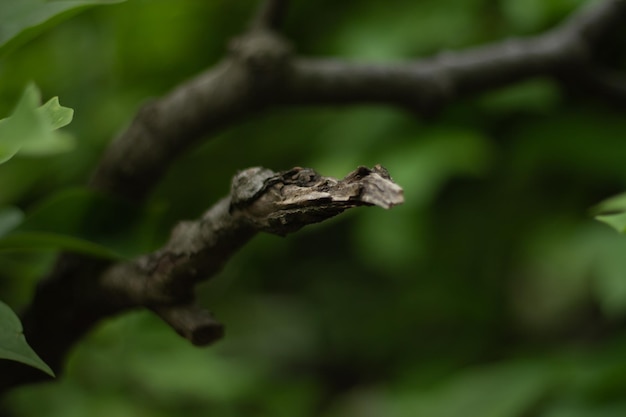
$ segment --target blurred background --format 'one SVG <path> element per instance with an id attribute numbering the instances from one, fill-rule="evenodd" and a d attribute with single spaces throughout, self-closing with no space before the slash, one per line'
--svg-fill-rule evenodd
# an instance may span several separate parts
<path id="1" fill-rule="evenodd" d="M 45 99 L 58 95 L 63 105 L 75 108 L 74 122 L 66 128 L 78 141 L 74 152 L 43 159 L 18 158 L 0 166 L 0 205 L 16 205 L 45 227 L 76 230 L 125 254 L 138 254 L 159 246 L 177 220 L 195 218 L 228 191 L 230 179 L 237 170 L 259 165 L 278 170 L 307 165 L 326 175 L 341 177 L 359 165 L 383 164 L 405 191 L 406 203 L 389 211 L 373 208 L 358 209 L 285 238 L 260 235 L 232 259 L 223 272 L 199 289 L 200 300 L 226 325 L 226 338 L 211 348 L 195 348 L 148 312 L 137 312 L 102 323 L 71 354 L 66 373 L 54 383 L 22 387 L 7 395 L 0 404 L 6 416 L 164 416 L 485 417 L 605 417 L 626 415 L 626 238 L 592 218 L 588 210 L 603 199 L 626 189 L 626 118 L 621 110 L 539 78 L 453 104 L 428 121 L 397 109 L 369 106 L 276 109 L 227 129 L 184 156 L 169 171 L 138 216 L 116 211 L 111 223 L 128 226 L 107 234 L 66 214 L 87 198 L 81 189 L 107 143 L 129 122 L 142 103 L 216 63 L 224 55 L 228 40 L 242 31 L 259 3 L 255 1 L 130 0 L 124 3 L 90 9 L 55 26 L 0 59 L 0 117 L 8 116 L 28 80 L 38 83 Z M 284 31 L 300 54 L 379 62 L 413 58 L 547 30 L 585 2 L 581 0 L 398 0 L 391 2 L 368 0 L 298 0 L 289 9 Z M 17 310 L 28 302 L 36 282 L 54 260 L 54 251 L 0 253 L 0 289 L 3 300 Z"/>

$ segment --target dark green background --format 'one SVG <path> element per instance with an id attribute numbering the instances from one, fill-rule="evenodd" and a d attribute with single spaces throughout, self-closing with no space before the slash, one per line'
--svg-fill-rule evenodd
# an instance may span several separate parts
<path id="1" fill-rule="evenodd" d="M 8 115 L 27 81 L 35 80 L 46 98 L 59 95 L 62 104 L 75 109 L 74 122 L 66 129 L 77 137 L 76 151 L 47 159 L 18 158 L 0 166 L 0 205 L 14 204 L 29 212 L 56 193 L 62 203 L 41 208 L 45 227 L 68 229 L 125 253 L 138 253 L 158 246 L 176 220 L 196 217 L 228 191 L 230 177 L 239 169 L 260 165 L 276 170 L 309 165 L 325 175 L 342 176 L 359 165 L 383 164 L 405 190 L 406 204 L 389 211 L 373 208 L 359 209 L 286 238 L 260 236 L 236 255 L 220 275 L 200 288 L 200 299 L 227 325 L 227 338 L 212 348 L 196 349 L 147 312 L 128 314 L 99 326 L 72 354 L 66 374 L 55 383 L 18 389 L 6 398 L 2 407 L 18 416 L 159 416 L 526 417 L 625 416 L 626 412 L 626 239 L 589 216 L 589 207 L 626 188 L 626 119 L 622 111 L 575 92 L 565 92 L 549 80 L 537 79 L 456 103 L 435 118 L 424 120 L 397 109 L 369 106 L 278 109 L 233 126 L 186 155 L 171 168 L 143 210 L 151 219 L 141 225 L 127 213 L 90 212 L 87 224 L 68 221 L 67 209 L 81 201 L 81 193 L 66 188 L 82 186 L 105 146 L 130 120 L 141 104 L 219 61 L 230 38 L 243 31 L 258 2 L 252 1 L 210 1 L 131 0 L 122 4 L 92 9 L 61 23 L 4 57 L 0 65 L 0 116 Z M 547 30 L 584 2 L 574 0 L 298 1 L 288 11 L 285 32 L 302 55 L 382 62 L 413 58 Z M 27 302 L 36 281 L 54 258 L 51 252 L 1 254 L 0 285 L 3 300 L 17 309 Z M 112 233 L 109 225 L 125 225 Z"/>

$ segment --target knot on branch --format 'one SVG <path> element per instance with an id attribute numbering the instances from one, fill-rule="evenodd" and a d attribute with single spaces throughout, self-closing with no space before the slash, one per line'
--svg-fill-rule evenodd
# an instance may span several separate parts
<path id="1" fill-rule="evenodd" d="M 292 46 L 289 42 L 274 31 L 263 29 L 257 29 L 249 32 L 232 40 L 229 45 L 229 51 L 234 59 L 238 62 L 240 62 L 255 75 L 265 76 L 278 74 L 282 74 L 293 52 Z"/>

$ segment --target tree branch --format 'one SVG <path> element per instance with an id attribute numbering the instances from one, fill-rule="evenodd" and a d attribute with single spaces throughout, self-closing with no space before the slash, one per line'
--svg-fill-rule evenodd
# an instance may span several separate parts
<path id="1" fill-rule="evenodd" d="M 588 67 L 594 58 L 594 52 L 613 30 L 626 21 L 626 0 L 606 0 L 584 9 L 555 29 L 533 38 L 510 40 L 460 52 L 448 52 L 426 60 L 385 64 L 352 63 L 336 59 L 295 58 L 289 43 L 274 31 L 280 22 L 285 1 L 268 0 L 248 32 L 232 42 L 228 56 L 214 67 L 176 88 L 165 96 L 145 105 L 104 154 L 89 184 L 94 188 L 138 201 L 145 197 L 176 158 L 201 140 L 251 114 L 286 105 L 328 105 L 367 103 L 400 106 L 419 113 L 432 113 L 457 97 L 480 93 L 534 76 L 558 77 L 565 70 Z M 384 200 L 377 194 L 380 184 L 375 175 L 388 180 L 380 169 L 374 169 L 372 174 L 359 170 L 342 181 L 306 185 L 313 190 L 300 195 L 300 180 L 307 170 L 294 170 L 297 181 L 281 175 L 280 180 L 263 181 L 262 194 L 234 194 L 218 203 L 198 222 L 182 223 L 173 233 L 171 242 L 159 251 L 129 263 L 111 264 L 74 255 L 62 255 L 49 277 L 40 283 L 32 303 L 22 317 L 27 339 L 48 363 L 58 372 L 69 349 L 101 319 L 141 305 L 152 309 L 182 335 L 197 344 L 209 343 L 222 335 L 221 326 L 206 312 L 193 305 L 193 285 L 198 278 L 215 274 L 227 258 L 259 230 L 282 234 L 322 219 L 355 205 L 391 205 L 399 203 L 399 190 L 389 186 L 396 199 Z M 0 390 L 42 378 L 38 372 L 12 362 L 2 362 L 0 366 Z M 339 184 L 343 184 L 341 198 L 326 195 Z"/>
<path id="2" fill-rule="evenodd" d="M 426 60 L 381 64 L 356 63 L 333 59 L 293 58 L 289 43 L 274 32 L 253 30 L 231 43 L 230 55 L 212 69 L 181 85 L 165 96 L 146 105 L 137 115 L 130 126 L 112 143 L 95 172 L 91 184 L 96 188 L 139 200 L 147 194 L 173 160 L 198 142 L 201 137 L 212 134 L 250 114 L 281 105 L 329 105 L 361 103 L 396 105 L 421 113 L 433 113 L 452 100 L 462 96 L 484 92 L 535 76 L 555 76 L 566 68 L 571 70 L 588 63 L 597 47 L 621 24 L 626 21 L 626 0 L 607 0 L 583 9 L 557 28 L 535 37 L 509 40 L 460 52 L 447 52 Z"/>
<path id="3" fill-rule="evenodd" d="M 250 26 L 251 30 L 278 30 L 286 13 L 288 2 L 288 0 L 267 0 L 262 3 L 256 16 L 252 21 Z"/>
<path id="4" fill-rule="evenodd" d="M 193 304 L 195 284 L 215 275 L 235 252 L 260 231 L 282 236 L 294 232 L 307 225 L 323 221 L 353 207 L 376 205 L 387 209 L 403 202 L 403 190 L 394 183 L 384 168 L 377 166 L 371 170 L 361 166 L 341 180 L 321 176 L 311 169 L 298 168 L 278 173 L 263 168 L 253 168 L 242 171 L 234 177 L 230 195 L 217 203 L 198 220 L 178 223 L 169 240 L 161 249 L 131 261 L 107 265 L 90 266 L 88 277 L 97 277 L 92 279 L 76 275 L 86 264 L 76 267 L 77 259 L 71 259 L 74 270 L 67 270 L 67 264 L 56 268 L 64 273 L 63 278 L 52 281 L 41 287 L 34 305 L 24 317 L 24 324 L 30 344 L 56 372 L 60 372 L 63 361 L 70 347 L 101 319 L 135 308 L 144 307 L 151 309 L 181 335 L 196 345 L 208 345 L 223 336 L 223 327 L 207 311 Z M 27 367 L 10 362 L 0 363 L 0 391 L 20 383 L 41 379 L 45 376 Z M 48 303 L 44 309 L 37 302 L 43 298 Z M 75 286 L 64 287 L 69 283 Z"/>
<path id="5" fill-rule="evenodd" d="M 403 202 L 402 189 L 393 182 L 384 168 L 377 166 L 372 170 L 361 167 L 341 180 L 321 176 L 311 169 L 296 168 L 279 173 L 260 168 L 253 168 L 242 171 L 235 176 L 230 196 L 217 203 L 197 221 L 180 223 L 174 230 L 168 243 L 160 250 L 130 262 L 113 265 L 100 276 L 99 284 L 103 291 L 105 303 L 111 297 L 131 306 L 145 306 L 154 310 L 181 334 L 196 344 L 207 344 L 216 339 L 205 334 L 219 335 L 214 320 L 202 312 L 194 319 L 195 312 L 200 312 L 188 304 L 193 298 L 193 288 L 201 280 L 205 280 L 215 275 L 235 252 L 257 233 L 262 232 L 283 236 L 298 230 L 306 225 L 323 221 L 353 207 L 375 205 L 388 209 Z"/>

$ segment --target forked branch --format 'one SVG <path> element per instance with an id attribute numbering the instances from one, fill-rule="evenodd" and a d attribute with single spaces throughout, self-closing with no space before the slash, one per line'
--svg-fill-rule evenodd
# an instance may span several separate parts
<path id="1" fill-rule="evenodd" d="M 104 271 L 99 280 L 106 299 L 123 300 L 129 306 L 145 306 L 155 311 L 179 333 L 197 345 L 207 344 L 222 336 L 220 325 L 208 314 L 192 305 L 194 286 L 200 281 L 208 279 L 216 274 L 234 253 L 257 233 L 262 232 L 283 236 L 296 231 L 309 224 L 321 222 L 353 207 L 374 205 L 388 209 L 403 202 L 403 190 L 391 180 L 387 171 L 379 165 L 371 169 L 360 167 L 340 180 L 320 175 L 312 169 L 296 168 L 278 173 L 262 168 L 251 168 L 240 172 L 233 178 L 231 194 L 217 203 L 198 220 L 180 223 L 174 230 L 168 243 L 160 250 L 127 263 L 119 263 Z"/>
<path id="2" fill-rule="evenodd" d="M 420 114 L 430 114 L 460 97 L 484 92 L 536 76 L 573 80 L 610 99 L 626 101 L 623 76 L 615 74 L 609 78 L 591 68 L 603 68 L 596 60 L 596 52 L 612 35 L 615 29 L 626 24 L 626 0 L 605 0 L 586 7 L 555 29 L 531 38 L 508 40 L 464 51 L 443 53 L 432 58 L 385 64 L 357 63 L 343 60 L 296 57 L 290 44 L 277 30 L 285 10 L 286 0 L 268 0 L 250 26 L 250 30 L 232 42 L 227 56 L 219 63 L 139 110 L 131 123 L 107 149 L 89 183 L 93 188 L 141 202 L 177 157 L 204 139 L 248 116 L 274 107 L 300 105 L 334 105 L 364 103 L 398 106 Z M 237 177 L 231 196 L 219 202 L 198 221 L 181 223 L 174 231 L 170 242 L 161 250 L 128 263 L 111 264 L 74 255 L 62 255 L 50 275 L 40 283 L 34 299 L 22 317 L 28 341 L 55 370 L 59 371 L 69 350 L 99 320 L 142 305 L 153 310 L 182 335 L 196 344 L 206 344 L 222 336 L 221 326 L 204 310 L 193 305 L 193 284 L 217 272 L 226 260 L 259 230 L 283 235 L 357 205 L 392 206 L 402 201 L 401 190 L 392 183 L 382 168 L 360 169 L 340 181 L 323 177 L 301 168 L 277 174 L 261 169 L 246 170 Z M 0 362 L 0 390 L 41 379 L 42 375 L 17 363 Z"/>
<path id="3" fill-rule="evenodd" d="M 23 318 L 27 338 L 32 346 L 57 373 L 61 373 L 64 360 L 70 348 L 90 329 L 102 319 L 135 308 L 145 307 L 155 312 L 175 330 L 196 345 L 208 345 L 223 336 L 222 325 L 206 310 L 194 304 L 194 289 L 197 283 L 215 275 L 240 247 L 261 231 L 283 236 L 310 224 L 320 222 L 351 208 L 361 206 L 378 206 L 388 209 L 403 202 L 403 191 L 380 165 L 371 169 L 360 167 L 340 180 L 320 175 L 313 170 L 299 167 L 278 173 L 262 168 L 252 168 L 239 172 L 233 179 L 230 195 L 220 200 L 198 220 L 181 222 L 175 227 L 169 240 L 161 249 L 131 261 L 108 265 L 69 255 L 63 256 L 53 274 L 39 286 L 32 308 L 27 311 Z M 0 391 L 19 384 L 38 380 L 46 377 L 43 373 L 13 362 L 0 362 Z"/>

